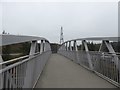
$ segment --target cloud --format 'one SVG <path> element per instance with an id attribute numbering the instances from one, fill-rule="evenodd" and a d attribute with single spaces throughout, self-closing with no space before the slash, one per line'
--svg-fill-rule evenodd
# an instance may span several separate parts
<path id="1" fill-rule="evenodd" d="M 60 27 L 63 26 L 64 30 L 63 29 L 64 33 L 65 40 L 71 39 L 74 38 L 88 37 L 95 36 L 116 36 L 118 32 L 118 20 L 117 3 L 93 3 L 75 3 L 66 2 L 60 3 L 56 2 L 46 3 L 43 2 L 39 3 L 32 3 L 26 2 L 18 3 L 12 2 L 14 3 L 3 3 L 3 29 L 10 33 L 15 34 L 42 36 L 48 39 L 53 42 L 59 42 L 60 32 Z"/>

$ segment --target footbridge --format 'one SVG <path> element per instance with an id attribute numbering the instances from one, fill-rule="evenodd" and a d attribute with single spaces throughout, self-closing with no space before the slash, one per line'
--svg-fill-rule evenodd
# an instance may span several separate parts
<path id="1" fill-rule="evenodd" d="M 119 88 L 120 86 L 120 54 L 116 52 L 114 44 L 119 42 L 119 38 L 117 37 L 91 38 L 85 38 L 69 40 L 61 44 L 56 54 L 52 54 L 50 43 L 47 39 L 40 37 L 29 36 L 5 35 L 0 35 L 0 40 L 1 38 L 0 45 L 0 87 L 1 89 L 6 88 L 22 88 L 20 89 L 27 88 Z M 15 47 L 14 44 L 27 43 L 25 42 L 29 42 L 30 46 L 30 49 L 28 54 L 12 59 L 8 60 L 4 60 L 2 51 L 4 51 L 4 46 Z M 95 48 L 91 48 L 91 42 L 94 47 Z M 95 42 L 95 44 L 92 43 Z"/>

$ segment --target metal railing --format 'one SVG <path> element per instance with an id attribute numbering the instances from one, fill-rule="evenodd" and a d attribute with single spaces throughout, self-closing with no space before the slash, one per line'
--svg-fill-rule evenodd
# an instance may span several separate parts
<path id="1" fill-rule="evenodd" d="M 7 61 L 3 62 L 0 63 L 0 87 L 1 89 L 6 88 L 34 88 L 40 76 L 47 61 L 51 54 L 51 50 L 50 46 L 49 41 L 44 38 L 28 36 L 23 36 L 7 35 L 1 35 L 2 39 L 2 44 L 0 46 L 9 45 L 20 43 L 26 42 L 30 41 L 31 43 L 31 45 L 30 54 L 26 56 L 24 56 Z M 41 41 L 40 45 L 40 49 L 39 52 L 35 53 L 37 41 Z"/>
<path id="2" fill-rule="evenodd" d="M 61 46 L 58 51 L 58 53 L 68 58 L 74 62 L 78 64 L 79 64 L 87 69 L 88 69 L 93 72 L 97 75 L 105 79 L 111 83 L 117 86 L 118 87 L 120 87 L 120 55 L 119 53 L 115 53 L 114 49 L 113 49 L 111 44 L 110 44 L 107 39 L 107 44 L 105 41 L 106 39 L 102 38 L 98 39 L 98 37 L 97 40 L 99 40 L 103 41 L 104 44 L 105 43 L 109 51 L 110 52 L 103 52 L 99 50 L 100 51 L 89 51 L 88 45 L 87 44 L 87 40 L 90 40 L 89 38 L 83 39 L 76 39 L 67 41 L 61 45 Z M 81 41 L 83 43 L 80 45 L 83 45 L 85 50 L 78 50 L 78 46 L 77 41 Z M 112 39 L 114 41 L 119 40 L 117 38 L 115 39 L 116 38 Z M 73 42 L 73 45 L 71 45 L 71 42 Z M 92 40 L 96 40 L 96 39 L 91 38 L 93 39 Z M 102 45 L 102 43 L 100 44 Z"/>

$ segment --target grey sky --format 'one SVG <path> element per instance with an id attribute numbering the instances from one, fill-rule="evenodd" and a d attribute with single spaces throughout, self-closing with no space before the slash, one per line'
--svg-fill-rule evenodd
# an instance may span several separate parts
<path id="1" fill-rule="evenodd" d="M 98 2 L 100 3 L 94 2 L 5 2 L 3 3 L 2 4 L 2 29 L 3 29 L 12 34 L 28 35 L 41 36 L 45 37 L 46 38 L 52 42 L 59 42 L 60 30 L 60 26 L 63 26 L 64 30 L 64 39 L 66 40 L 74 38 L 90 37 L 99 36 L 117 36 L 118 34 L 118 9 L 117 2 Z"/>

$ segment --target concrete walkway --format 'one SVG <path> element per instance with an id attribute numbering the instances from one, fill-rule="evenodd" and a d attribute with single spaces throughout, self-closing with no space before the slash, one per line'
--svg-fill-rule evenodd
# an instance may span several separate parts
<path id="1" fill-rule="evenodd" d="M 62 56 L 57 54 L 53 54 L 46 65 L 46 67 L 44 69 L 43 73 L 42 73 L 40 78 L 36 86 L 36 88 L 114 88 L 116 87 L 106 81 L 102 79 L 93 73 L 85 69 L 79 65 L 74 63 L 68 59 Z"/>

